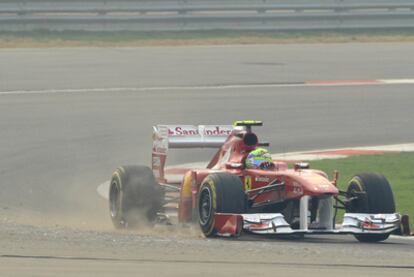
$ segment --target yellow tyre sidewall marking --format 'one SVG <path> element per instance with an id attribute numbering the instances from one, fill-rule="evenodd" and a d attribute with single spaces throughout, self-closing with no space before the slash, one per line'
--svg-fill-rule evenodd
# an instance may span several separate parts
<path id="1" fill-rule="evenodd" d="M 212 202 L 212 206 L 211 210 L 212 214 L 212 219 L 210 227 L 208 231 L 207 230 L 207 235 L 209 235 L 213 232 L 215 225 L 214 213 L 216 212 L 217 206 L 217 202 L 216 189 L 214 181 L 212 179 L 208 179 L 207 182 L 209 186 L 211 192 Z"/>
<path id="2" fill-rule="evenodd" d="M 361 192 L 365 191 L 364 188 L 364 187 L 360 179 L 361 178 L 355 177 L 352 179 L 351 179 L 350 183 L 355 183 L 357 185 Z"/>

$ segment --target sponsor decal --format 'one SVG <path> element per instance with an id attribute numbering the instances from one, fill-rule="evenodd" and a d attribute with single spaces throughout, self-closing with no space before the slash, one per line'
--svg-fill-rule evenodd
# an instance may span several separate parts
<path id="1" fill-rule="evenodd" d="M 168 135 L 171 136 L 195 136 L 199 135 L 199 133 L 198 129 L 194 126 L 175 126 L 177 127 L 168 128 Z"/>
<path id="2" fill-rule="evenodd" d="M 379 225 L 372 222 L 367 218 L 366 218 L 364 222 L 359 223 L 360 226 L 358 226 L 362 229 L 380 229 L 380 226 Z"/>
<path id="3" fill-rule="evenodd" d="M 265 230 L 269 228 L 269 224 L 267 223 L 255 223 L 251 224 L 250 224 L 247 226 L 245 226 L 249 229 L 263 229 Z"/>
<path id="4" fill-rule="evenodd" d="M 255 179 L 255 181 L 260 182 L 268 182 L 270 181 L 269 177 L 265 176 L 256 176 Z"/>
<path id="5" fill-rule="evenodd" d="M 158 153 L 165 154 L 167 152 L 168 146 L 168 141 L 166 140 L 162 140 L 158 141 L 154 141 L 153 144 L 153 152 Z"/>
<path id="6" fill-rule="evenodd" d="M 230 128 L 226 126 L 206 126 L 204 130 L 204 135 L 209 136 L 227 136 L 231 134 L 232 130 L 231 126 Z"/>
<path id="7" fill-rule="evenodd" d="M 299 194 L 303 194 L 303 190 L 302 186 L 298 183 L 294 182 L 293 185 L 292 189 L 293 193 Z"/>
<path id="8" fill-rule="evenodd" d="M 252 180 L 251 176 L 245 176 L 244 179 L 245 191 L 251 190 L 252 188 Z"/>
<path id="9" fill-rule="evenodd" d="M 200 126 L 184 125 L 182 126 L 169 126 L 168 129 L 168 136 L 170 137 L 183 136 L 201 136 L 200 132 L 205 136 L 219 136 L 221 137 L 230 135 L 233 129 L 231 126 L 218 125 L 216 126 Z"/>
<path id="10" fill-rule="evenodd" d="M 318 186 L 323 190 L 328 190 L 330 187 L 330 185 L 326 184 L 322 184 Z"/>

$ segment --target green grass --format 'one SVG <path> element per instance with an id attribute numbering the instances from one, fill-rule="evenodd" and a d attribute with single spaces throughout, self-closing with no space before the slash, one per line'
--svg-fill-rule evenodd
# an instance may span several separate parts
<path id="1" fill-rule="evenodd" d="M 395 153 L 391 154 L 366 156 L 355 156 L 342 159 L 328 160 L 314 161 L 310 163 L 311 167 L 315 169 L 320 169 L 328 173 L 332 179 L 333 170 L 338 170 L 340 174 L 339 181 L 339 188 L 345 190 L 347 186 L 348 181 L 356 174 L 364 172 L 376 172 L 381 173 L 386 176 L 392 187 L 396 204 L 397 212 L 409 215 L 411 220 L 410 225 L 414 227 L 414 153 Z"/>
<path id="2" fill-rule="evenodd" d="M 63 32 L 51 31 L 13 32 L 0 32 L 0 47 L 26 46 L 98 46 L 161 45 L 172 45 L 213 44 L 248 44 L 271 43 L 289 43 L 348 42 L 395 41 L 414 41 L 414 30 L 406 29 L 399 30 L 353 30 L 336 32 L 332 31 L 301 31 L 291 32 L 269 31 L 200 31 L 164 32 L 134 32 L 130 31 L 110 32 L 64 31 Z"/>

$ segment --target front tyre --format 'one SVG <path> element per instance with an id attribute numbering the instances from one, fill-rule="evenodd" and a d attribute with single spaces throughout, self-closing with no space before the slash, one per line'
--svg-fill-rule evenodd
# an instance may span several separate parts
<path id="1" fill-rule="evenodd" d="M 353 177 L 349 183 L 347 191 L 347 199 L 354 199 L 346 206 L 346 212 L 353 213 L 365 213 L 380 214 L 395 213 L 395 204 L 392 189 L 387 179 L 383 175 L 375 173 L 362 173 Z M 356 239 L 362 242 L 377 242 L 385 240 L 388 238 L 390 234 L 369 234 L 365 235 L 355 235 Z"/>
<path id="2" fill-rule="evenodd" d="M 217 231 L 215 228 L 215 222 L 214 213 L 227 213 L 240 214 L 245 213 L 247 201 L 243 188 L 243 184 L 238 176 L 224 172 L 219 173 L 213 173 L 208 175 L 203 181 L 199 189 L 198 202 L 198 211 L 200 228 L 206 237 L 212 237 L 216 235 Z"/>
<path id="3" fill-rule="evenodd" d="M 109 204 L 111 220 L 116 228 L 126 228 L 137 227 L 143 224 L 151 224 L 156 220 L 157 212 L 161 210 L 163 201 L 163 194 L 160 186 L 155 179 L 151 169 L 145 166 L 123 166 L 116 169 L 113 174 L 110 182 L 109 197 Z"/>

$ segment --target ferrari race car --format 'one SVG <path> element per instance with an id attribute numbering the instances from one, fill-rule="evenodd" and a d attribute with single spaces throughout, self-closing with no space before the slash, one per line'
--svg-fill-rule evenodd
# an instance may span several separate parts
<path id="1" fill-rule="evenodd" d="M 293 168 L 289 168 L 287 163 L 282 161 L 273 161 L 264 168 L 250 168 L 246 166 L 246 160 L 249 154 L 256 149 L 270 145 L 259 141 L 251 127 L 263 125 L 258 121 L 239 121 L 232 125 L 158 125 L 153 127 L 152 168 L 144 166 L 121 166 L 115 170 L 110 181 L 109 202 L 111 219 L 115 227 L 122 228 L 137 227 L 143 219 L 151 224 L 160 223 L 171 224 L 174 213 L 179 223 L 198 222 L 205 237 L 222 236 L 239 236 L 244 232 L 248 233 L 272 235 L 311 234 L 353 234 L 359 241 L 368 242 L 384 241 L 392 233 L 400 230 L 401 215 L 395 212 L 393 193 L 389 183 L 383 175 L 375 173 L 366 173 L 358 174 L 351 179 L 346 191 L 339 190 L 337 186 L 338 173 L 334 174 L 332 181 L 324 171 L 310 169 L 308 163 L 295 163 Z M 219 148 L 211 160 L 204 168 L 166 168 L 167 150 L 174 148 L 207 148 Z M 336 214 L 339 209 L 345 210 L 342 224 L 336 224 Z"/>

